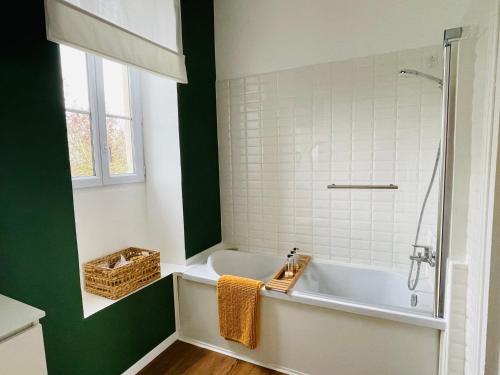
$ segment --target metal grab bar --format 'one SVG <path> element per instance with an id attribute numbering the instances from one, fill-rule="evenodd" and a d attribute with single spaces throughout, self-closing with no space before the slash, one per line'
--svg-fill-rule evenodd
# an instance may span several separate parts
<path id="1" fill-rule="evenodd" d="M 394 190 L 399 188 L 398 185 L 391 184 L 385 185 L 347 185 L 331 184 L 326 186 L 329 189 L 389 189 Z"/>

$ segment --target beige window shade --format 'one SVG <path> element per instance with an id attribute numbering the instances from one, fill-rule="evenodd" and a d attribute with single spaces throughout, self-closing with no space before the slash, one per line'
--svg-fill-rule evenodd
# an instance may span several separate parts
<path id="1" fill-rule="evenodd" d="M 138 67 L 170 78 L 182 83 L 187 83 L 187 79 L 184 56 L 182 52 L 182 46 L 180 26 L 180 8 L 177 0 L 45 0 L 45 6 L 47 33 L 47 38 L 52 41 L 82 49 L 120 62 Z"/>

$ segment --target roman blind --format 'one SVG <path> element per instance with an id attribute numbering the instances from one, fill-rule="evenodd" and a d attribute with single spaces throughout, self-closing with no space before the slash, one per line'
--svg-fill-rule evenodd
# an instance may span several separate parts
<path id="1" fill-rule="evenodd" d="M 47 38 L 54 42 L 64 44 L 91 52 L 119 62 L 138 67 L 170 78 L 182 83 L 188 83 L 182 46 L 179 0 L 45 0 Z"/>

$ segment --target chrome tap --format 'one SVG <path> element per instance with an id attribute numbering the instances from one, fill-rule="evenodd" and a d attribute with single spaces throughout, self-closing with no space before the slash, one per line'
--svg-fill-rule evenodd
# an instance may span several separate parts
<path id="1" fill-rule="evenodd" d="M 415 245 L 412 245 L 414 249 L 414 251 L 413 255 L 410 255 L 409 258 L 412 261 L 416 261 L 418 264 L 424 262 L 424 263 L 428 263 L 431 267 L 435 267 L 436 263 L 435 261 L 436 257 L 436 256 L 435 252 L 433 252 L 431 247 L 430 246 L 414 244 Z M 421 249 L 420 248 L 424 250 L 423 255 L 420 251 L 415 255 L 417 249 Z"/>

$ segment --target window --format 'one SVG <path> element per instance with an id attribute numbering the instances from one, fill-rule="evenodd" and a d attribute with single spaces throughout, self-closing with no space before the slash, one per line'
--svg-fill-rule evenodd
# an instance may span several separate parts
<path id="1" fill-rule="evenodd" d="M 142 125 L 139 92 L 138 72 L 123 65 L 68 47 L 60 45 L 61 60 L 71 172 L 74 188 L 144 181 L 144 172 L 142 138 Z"/>

